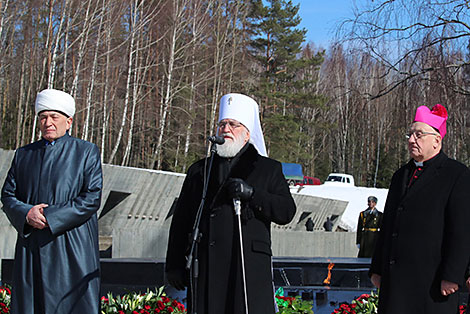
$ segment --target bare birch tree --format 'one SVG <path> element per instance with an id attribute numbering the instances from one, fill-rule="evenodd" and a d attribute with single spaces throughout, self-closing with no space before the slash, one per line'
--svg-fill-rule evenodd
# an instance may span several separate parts
<path id="1" fill-rule="evenodd" d="M 102 0 L 101 9 L 99 16 L 98 32 L 96 38 L 95 48 L 92 65 L 90 70 L 91 70 L 90 78 L 88 88 L 86 94 L 86 104 L 85 102 L 86 113 L 85 122 L 82 130 L 82 134 L 81 138 L 88 141 L 89 127 L 90 113 L 92 105 L 93 93 L 95 85 L 95 76 L 97 68 L 99 52 L 99 49 L 101 45 L 101 36 L 105 14 L 107 6 L 106 0 Z"/>
<path id="2" fill-rule="evenodd" d="M 131 83 L 134 61 L 135 49 L 134 47 L 137 28 L 138 16 L 138 8 L 140 4 L 140 0 L 133 0 L 129 8 L 130 12 L 129 23 L 129 35 L 130 33 L 128 56 L 127 78 L 126 83 L 126 91 L 124 100 L 122 117 L 120 126 L 115 144 L 108 161 L 108 163 L 113 163 L 115 157 L 121 142 L 122 137 L 126 123 L 127 119 L 127 114 L 129 102 Z"/>
<path id="3" fill-rule="evenodd" d="M 188 18 L 185 18 L 187 7 L 188 9 L 189 0 L 173 0 L 170 16 L 170 28 L 168 48 L 167 66 L 165 75 L 166 79 L 163 94 L 162 110 L 159 125 L 158 136 L 155 151 L 154 153 L 157 169 L 161 169 L 162 161 L 162 152 L 164 136 L 166 129 L 167 120 L 171 107 L 171 103 L 174 97 L 174 81 L 175 62 L 182 57 L 186 44 L 181 42 L 188 22 Z M 156 166 L 154 164 L 152 168 Z"/>

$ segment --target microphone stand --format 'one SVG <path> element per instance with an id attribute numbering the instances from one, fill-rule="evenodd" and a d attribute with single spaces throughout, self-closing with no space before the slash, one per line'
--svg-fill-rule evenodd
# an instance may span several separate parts
<path id="1" fill-rule="evenodd" d="M 243 292 L 245 308 L 245 314 L 248 314 L 248 307 L 247 286 L 246 282 L 245 261 L 244 257 L 243 240 L 241 222 L 241 200 L 238 198 L 234 198 L 233 201 L 235 213 L 236 217 L 237 215 L 238 225 L 239 236 L 240 248 L 240 254 L 242 273 Z"/>
<path id="2" fill-rule="evenodd" d="M 186 269 L 190 271 L 191 306 L 191 314 L 197 314 L 197 289 L 199 273 L 198 246 L 200 239 L 202 235 L 199 231 L 199 227 L 206 198 L 208 186 L 210 180 L 210 176 L 214 157 L 217 151 L 217 148 L 214 142 L 210 141 L 212 142 L 210 153 L 211 152 L 208 171 L 207 174 L 207 178 L 204 183 L 202 197 L 195 219 L 191 236 L 191 244 L 189 252 L 186 258 Z"/>

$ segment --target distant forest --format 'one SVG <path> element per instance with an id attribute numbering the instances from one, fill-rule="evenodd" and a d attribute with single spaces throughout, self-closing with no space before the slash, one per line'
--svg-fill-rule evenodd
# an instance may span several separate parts
<path id="1" fill-rule="evenodd" d="M 219 99 L 227 92 L 238 92 L 252 96 L 260 105 L 262 124 L 269 156 L 280 161 L 303 164 L 304 174 L 324 180 L 329 172 L 344 172 L 353 174 L 358 185 L 388 187 L 393 171 L 408 160 L 406 133 L 418 105 L 442 103 L 449 110 L 448 133 L 443 143 L 446 154 L 465 163 L 470 164 L 470 109 L 469 98 L 470 84 L 469 53 L 468 4 L 464 1 L 446 1 L 446 6 L 426 0 L 368 1 L 368 7 L 357 10 L 355 17 L 339 25 L 336 39 L 330 47 L 320 47 L 305 40 L 306 29 L 300 29 L 299 7 L 286 0 L 52 0 L 43 1 L 2 0 L 0 10 L 0 148 L 13 149 L 37 140 L 40 136 L 34 113 L 34 101 L 37 93 L 44 88 L 55 88 L 71 93 L 76 100 L 77 109 L 71 133 L 75 136 L 96 143 L 100 148 L 103 162 L 127 166 L 185 172 L 189 165 L 207 154 L 206 137 L 214 133 Z"/>

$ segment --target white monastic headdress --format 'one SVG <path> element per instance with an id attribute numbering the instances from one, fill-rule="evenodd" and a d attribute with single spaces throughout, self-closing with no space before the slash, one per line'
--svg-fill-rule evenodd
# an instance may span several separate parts
<path id="1" fill-rule="evenodd" d="M 41 111 L 49 110 L 54 111 L 58 111 L 63 113 L 69 117 L 73 117 L 75 113 L 75 102 L 73 98 L 70 94 L 58 90 L 52 89 L 46 89 L 37 94 L 35 105 L 35 111 L 37 116 Z"/>
<path id="2" fill-rule="evenodd" d="M 250 143 L 252 143 L 260 155 L 267 156 L 266 148 L 259 117 L 259 107 L 256 101 L 250 97 L 242 94 L 232 93 L 223 96 L 220 101 L 219 116 L 219 122 L 224 119 L 233 119 L 243 124 L 250 132 Z"/>

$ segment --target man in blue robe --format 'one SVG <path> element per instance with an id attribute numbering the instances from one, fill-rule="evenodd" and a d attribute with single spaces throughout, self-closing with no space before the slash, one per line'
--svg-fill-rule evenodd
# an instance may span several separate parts
<path id="1" fill-rule="evenodd" d="M 102 174 L 99 150 L 96 145 L 70 136 L 68 132 L 71 126 L 75 109 L 74 99 L 68 94 L 58 90 L 46 89 L 37 95 L 35 107 L 42 136 L 41 140 L 20 148 L 16 152 L 2 190 L 1 199 L 5 213 L 18 233 L 15 254 L 11 314 L 99 314 L 100 273 L 97 217 L 96 213 L 100 206 L 102 185 Z"/>

